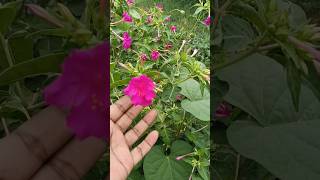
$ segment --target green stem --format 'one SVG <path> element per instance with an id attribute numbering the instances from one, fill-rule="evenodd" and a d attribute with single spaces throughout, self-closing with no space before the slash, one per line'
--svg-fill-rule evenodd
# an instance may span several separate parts
<path id="1" fill-rule="evenodd" d="M 238 180 L 239 173 L 240 159 L 240 154 L 237 154 L 237 158 L 236 167 L 235 176 L 234 180 Z"/>

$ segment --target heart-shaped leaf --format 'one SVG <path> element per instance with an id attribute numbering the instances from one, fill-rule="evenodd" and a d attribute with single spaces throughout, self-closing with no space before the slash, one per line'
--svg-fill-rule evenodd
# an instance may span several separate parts
<path id="1" fill-rule="evenodd" d="M 187 163 L 182 160 L 179 161 L 175 159 L 178 156 L 186 154 L 192 152 L 192 146 L 185 142 L 180 140 L 173 142 L 171 149 L 169 150 L 171 151 L 170 155 L 165 155 L 162 150 L 161 146 L 155 146 L 149 153 L 146 157 L 144 161 L 143 167 L 145 175 L 145 180 L 169 180 L 188 179 L 191 173 L 192 167 Z"/>
<path id="2" fill-rule="evenodd" d="M 228 67 L 218 73 L 220 78 L 228 82 L 230 87 L 225 99 L 232 104 L 237 106 L 248 113 L 256 119 L 259 123 L 248 121 L 237 121 L 230 126 L 227 133 L 230 144 L 239 152 L 243 155 L 260 163 L 275 175 L 285 180 L 316 179 L 320 179 L 320 141 L 318 137 L 320 136 L 320 110 L 319 112 L 320 103 L 311 90 L 302 85 L 301 90 L 301 94 L 299 102 L 299 111 L 296 112 L 290 95 L 290 91 L 286 82 L 286 73 L 282 66 L 272 59 L 261 55 L 256 54 L 243 61 Z"/>

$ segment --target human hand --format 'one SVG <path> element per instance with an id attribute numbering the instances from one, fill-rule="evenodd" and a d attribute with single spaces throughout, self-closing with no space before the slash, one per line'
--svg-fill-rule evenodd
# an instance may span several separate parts
<path id="1" fill-rule="evenodd" d="M 142 111 L 143 107 L 141 106 L 132 106 L 129 96 L 124 96 L 112 105 L 110 107 L 110 173 L 110 180 L 125 180 L 130 173 L 134 166 L 149 152 L 152 147 L 156 142 L 158 138 L 158 131 L 152 131 L 139 145 L 132 149 L 132 145 L 136 142 L 156 118 L 157 113 L 155 110 L 151 110 L 144 118 L 131 129 L 129 131 L 128 129 L 134 118 Z"/>
<path id="2" fill-rule="evenodd" d="M 75 138 L 65 124 L 66 113 L 54 107 L 47 107 L 34 116 L 31 120 L 26 122 L 20 127 L 9 135 L 0 140 L 0 180 L 25 180 L 29 179 L 34 180 L 61 180 L 65 179 L 76 180 L 80 180 L 97 161 L 107 149 L 107 145 L 105 141 L 92 137 L 82 140 Z"/>

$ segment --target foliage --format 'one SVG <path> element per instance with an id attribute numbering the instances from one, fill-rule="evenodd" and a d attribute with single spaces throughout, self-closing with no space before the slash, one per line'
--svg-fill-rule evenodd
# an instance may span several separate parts
<path id="1" fill-rule="evenodd" d="M 317 140 L 320 135 L 317 130 L 320 124 L 319 107 L 319 75 L 318 71 L 319 53 L 316 49 L 319 45 L 319 29 L 316 25 L 309 23 L 307 16 L 302 8 L 292 2 L 283 0 L 256 0 L 252 1 L 240 0 L 238 1 L 226 1 L 220 8 L 216 7 L 216 15 L 213 30 L 214 62 L 212 68 L 215 72 L 216 89 L 224 89 L 215 98 L 220 102 L 225 101 L 233 106 L 231 115 L 226 118 L 220 118 L 214 117 L 214 131 L 215 154 L 212 158 L 214 176 L 218 179 L 273 179 L 280 178 L 284 180 L 313 179 L 319 179 L 319 141 Z M 249 158 L 261 164 L 251 168 L 254 173 L 249 174 L 243 167 L 244 162 L 250 162 Z M 214 165 L 222 158 L 227 156 L 225 163 L 230 165 L 234 171 L 231 177 L 225 166 Z"/>
<path id="2" fill-rule="evenodd" d="M 209 179 L 209 130 L 210 108 L 210 97 L 208 89 L 209 84 L 208 55 L 196 50 L 195 34 L 190 32 L 190 23 L 184 25 L 179 21 L 186 21 L 182 16 L 187 16 L 195 22 L 193 30 L 198 27 L 208 37 L 209 29 L 202 22 L 202 18 L 208 15 L 209 7 L 203 8 L 202 12 L 193 16 L 186 14 L 186 10 L 177 8 L 171 9 L 162 8 L 154 3 L 148 6 L 143 6 L 138 3 L 130 6 L 123 0 L 115 0 L 111 6 L 111 40 L 112 44 L 111 55 L 111 98 L 113 102 L 123 95 L 123 90 L 131 78 L 144 74 L 150 77 L 156 84 L 157 96 L 152 106 L 144 109 L 156 108 L 158 112 L 158 118 L 153 127 L 161 133 L 157 144 L 146 157 L 142 163 L 130 175 L 129 179 L 178 179 L 186 179 L 190 176 L 202 179 Z M 157 51 L 161 54 L 159 59 L 151 59 L 151 51 Z M 127 22 L 122 19 L 125 12 L 133 18 L 132 22 Z M 123 41 L 130 42 L 124 33 L 128 33 L 132 43 L 130 47 L 123 45 Z M 202 41 L 203 49 L 209 49 L 209 43 Z M 179 156 L 183 156 L 180 161 L 175 159 Z M 171 27 L 176 26 L 176 31 Z"/>

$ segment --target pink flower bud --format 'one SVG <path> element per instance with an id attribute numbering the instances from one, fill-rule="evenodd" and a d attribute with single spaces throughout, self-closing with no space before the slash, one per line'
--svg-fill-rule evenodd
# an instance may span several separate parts
<path id="1" fill-rule="evenodd" d="M 122 16 L 123 18 L 121 19 L 125 22 L 131 23 L 132 21 L 132 17 L 126 12 L 124 12 Z"/>
<path id="2" fill-rule="evenodd" d="M 203 22 L 206 26 L 210 26 L 211 22 L 211 17 L 209 15 Z"/>
<path id="3" fill-rule="evenodd" d="M 134 4 L 134 0 L 128 0 L 126 1 L 129 6 Z"/>
<path id="4" fill-rule="evenodd" d="M 171 25 L 170 30 L 175 33 L 177 28 L 175 27 L 177 26 L 172 26 Z"/>
<path id="5" fill-rule="evenodd" d="M 153 50 L 151 53 L 151 58 L 153 61 L 157 61 L 160 56 L 160 54 L 157 50 Z"/>

